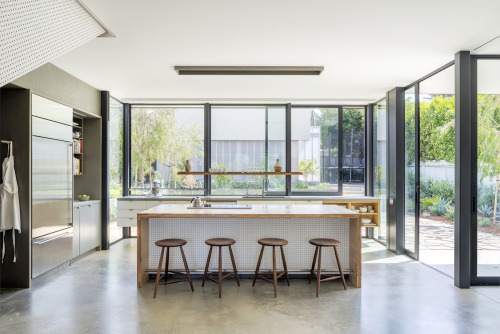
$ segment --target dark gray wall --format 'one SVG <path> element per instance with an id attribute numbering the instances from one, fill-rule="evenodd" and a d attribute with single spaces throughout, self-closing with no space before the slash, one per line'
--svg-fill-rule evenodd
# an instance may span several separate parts
<path id="1" fill-rule="evenodd" d="M 31 96 L 29 90 L 21 89 L 0 89 L 1 97 L 0 134 L 2 140 L 13 140 L 13 145 L 15 168 L 19 192 L 19 196 L 21 215 L 21 234 L 16 233 L 16 249 L 17 261 L 13 263 L 12 232 L 6 232 L 6 259 L 1 266 L 0 276 L 1 286 L 6 287 L 26 288 L 30 287 L 31 279 L 31 105 Z M 1 161 L 6 157 L 7 150 L 3 143 L 2 154 L 0 157 Z"/>
<path id="2" fill-rule="evenodd" d="M 389 201 L 393 200 L 393 205 L 388 205 L 388 218 L 387 223 L 388 227 L 387 246 L 390 250 L 398 254 L 404 254 L 404 198 L 405 194 L 404 183 L 405 178 L 404 171 L 404 147 L 405 143 L 404 138 L 404 88 L 397 87 L 387 93 L 387 106 L 388 132 L 387 136 L 388 150 L 388 185 Z"/>
<path id="3" fill-rule="evenodd" d="M 19 78 L 11 83 L 17 86 L 28 89 L 33 93 L 73 108 L 94 115 L 100 116 L 100 91 L 79 79 L 71 75 L 52 64 L 48 63 Z"/>

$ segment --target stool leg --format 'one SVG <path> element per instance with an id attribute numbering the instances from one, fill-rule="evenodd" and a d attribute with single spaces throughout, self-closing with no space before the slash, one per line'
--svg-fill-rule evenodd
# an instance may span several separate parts
<path id="1" fill-rule="evenodd" d="M 273 246 L 273 275 L 274 291 L 275 299 L 277 296 L 277 280 L 276 263 L 276 257 L 275 246 Z"/>
<path id="2" fill-rule="evenodd" d="M 338 253 L 336 247 L 337 246 L 333 246 L 334 249 L 337 262 L 340 273 L 344 288 L 345 291 L 346 289 L 346 284 L 341 265 Z"/>
<path id="3" fill-rule="evenodd" d="M 184 251 L 183 253 L 183 248 L 184 247 L 180 246 L 181 253 L 185 268 L 188 279 L 189 282 L 192 290 L 194 293 L 194 288 L 193 286 L 191 277 L 187 262 L 185 256 Z"/>
<path id="4" fill-rule="evenodd" d="M 321 262 L 322 248 L 323 247 L 319 246 L 318 263 L 317 277 L 317 281 L 316 294 L 318 298 L 319 296 L 320 285 L 321 277 Z"/>
<path id="5" fill-rule="evenodd" d="M 221 298 L 222 280 L 222 248 L 223 247 L 219 246 L 219 268 L 218 272 L 219 276 L 218 278 L 219 284 L 219 298 Z"/>
<path id="6" fill-rule="evenodd" d="M 163 246 L 162 249 L 159 263 L 158 267 L 156 280 L 154 294 L 154 298 L 156 298 L 157 291 L 161 274 L 161 270 L 163 262 L 164 250 Z"/>
<path id="7" fill-rule="evenodd" d="M 210 246 L 209 254 L 208 255 L 205 269 L 202 283 L 202 287 L 204 287 L 204 286 L 206 279 L 210 263 L 212 251 L 213 246 Z"/>
<path id="8" fill-rule="evenodd" d="M 261 250 L 258 261 L 256 268 L 256 270 L 254 276 L 252 286 L 254 286 L 256 281 L 257 277 L 259 271 L 262 258 L 264 249 L 264 247 L 262 244 Z"/>
<path id="9" fill-rule="evenodd" d="M 285 274 L 287 281 L 288 286 L 290 286 L 289 276 L 288 273 L 285 257 L 283 247 L 284 246 L 280 246 L 281 253 L 282 257 L 282 260 L 284 268 Z"/>
<path id="10" fill-rule="evenodd" d="M 232 263 L 234 272 L 238 286 L 240 286 L 240 282 L 239 279 L 235 262 L 234 257 L 232 250 L 231 245 L 228 246 Z"/>
<path id="11" fill-rule="evenodd" d="M 311 269 L 309 277 L 309 284 L 311 284 L 312 277 L 314 272 L 316 262 L 318 251 L 319 246 L 316 246 L 315 252 L 314 255 Z"/>
<path id="12" fill-rule="evenodd" d="M 167 247 L 166 257 L 165 262 L 165 282 L 167 282 L 168 275 L 169 261 L 169 248 L 171 247 Z"/>

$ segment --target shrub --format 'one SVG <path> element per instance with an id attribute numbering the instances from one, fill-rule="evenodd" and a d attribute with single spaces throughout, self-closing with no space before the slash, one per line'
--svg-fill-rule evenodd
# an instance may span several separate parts
<path id="1" fill-rule="evenodd" d="M 492 216 L 494 211 L 492 207 L 490 207 L 487 205 L 483 205 L 479 207 L 478 208 L 479 213 L 481 213 L 483 217 L 490 217 Z"/>
<path id="2" fill-rule="evenodd" d="M 478 188 L 478 208 L 483 208 L 484 209 L 489 208 L 493 213 L 495 198 L 495 186 L 493 185 L 484 185 L 480 184 Z M 498 205 L 500 202 L 500 195 L 497 203 Z"/>
<path id="3" fill-rule="evenodd" d="M 439 200 L 437 204 L 431 207 L 430 206 L 430 210 L 434 216 L 442 216 L 445 214 L 448 204 L 443 198 L 439 198 Z"/>
<path id="4" fill-rule="evenodd" d="M 445 218 L 448 220 L 455 220 L 455 207 L 453 205 L 449 205 L 445 214 Z"/>
<path id="5" fill-rule="evenodd" d="M 490 220 L 490 219 L 485 217 L 481 217 L 479 218 L 478 219 L 478 224 L 483 227 L 489 227 L 491 225 Z"/>
<path id="6" fill-rule="evenodd" d="M 295 183 L 294 188 L 299 189 L 308 189 L 308 186 L 306 182 L 303 182 L 299 180 L 298 179 Z"/>
<path id="7" fill-rule="evenodd" d="M 455 203 L 455 187 L 453 183 L 449 181 L 445 180 L 438 180 L 431 178 L 421 179 L 420 186 L 420 192 L 422 198 L 436 197 L 443 198 L 447 202 L 451 204 Z"/>
<path id="8" fill-rule="evenodd" d="M 421 210 L 428 210 L 439 202 L 439 198 L 437 196 L 433 196 L 435 197 L 421 198 Z"/>

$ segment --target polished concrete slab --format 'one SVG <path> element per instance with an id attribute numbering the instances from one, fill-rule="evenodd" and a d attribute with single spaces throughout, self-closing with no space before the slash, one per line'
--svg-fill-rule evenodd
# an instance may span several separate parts
<path id="1" fill-rule="evenodd" d="M 278 286 L 278 298 L 273 298 L 273 286 L 260 280 L 253 289 L 250 280 L 243 280 L 239 288 L 234 280 L 224 280 L 223 298 L 219 300 L 217 286 L 209 281 L 202 289 L 200 279 L 195 280 L 195 291 L 191 292 L 187 283 L 160 286 L 157 298 L 153 299 L 154 281 L 140 289 L 136 289 L 136 239 L 128 239 L 115 244 L 110 251 L 96 252 L 78 261 L 65 271 L 49 280 L 38 281 L 33 289 L 20 291 L 0 303 L 0 333 L 260 333 L 400 333 L 496 333 L 500 325 L 500 287 L 464 290 L 454 287 L 452 279 L 405 256 L 395 256 L 377 242 L 366 240 L 363 245 L 363 287 L 357 290 L 349 282 L 347 291 L 343 290 L 340 280 L 322 283 L 320 298 L 315 298 L 315 288 L 302 279 L 293 279 L 289 288 L 283 281 Z"/>

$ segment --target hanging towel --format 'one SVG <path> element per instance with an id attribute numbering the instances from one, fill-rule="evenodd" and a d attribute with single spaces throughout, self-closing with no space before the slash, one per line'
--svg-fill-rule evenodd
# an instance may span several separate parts
<path id="1" fill-rule="evenodd" d="M 4 261 L 5 251 L 5 235 L 7 230 L 12 230 L 13 245 L 14 251 L 14 257 L 13 262 L 16 262 L 15 241 L 15 231 L 21 232 L 21 227 L 20 210 L 18 188 L 14 167 L 14 160 L 12 143 L 8 143 L 8 151 L 7 158 L 4 159 L 2 166 L 2 170 L 3 184 L 0 185 L 0 197 L 1 201 L 0 206 L 0 232 L 3 232 L 2 263 Z"/>

